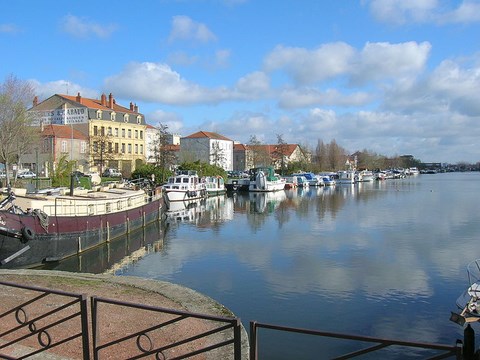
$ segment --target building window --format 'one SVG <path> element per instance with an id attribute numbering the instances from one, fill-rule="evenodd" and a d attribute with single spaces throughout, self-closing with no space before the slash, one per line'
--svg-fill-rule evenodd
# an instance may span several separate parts
<path id="1" fill-rule="evenodd" d="M 65 140 L 63 140 L 61 144 L 61 152 L 63 153 L 67 153 L 68 151 L 67 145 L 67 141 Z"/>
<path id="2" fill-rule="evenodd" d="M 130 129 L 128 129 L 128 138 L 132 138 L 132 130 Z"/>
<path id="3" fill-rule="evenodd" d="M 111 136 L 112 136 L 112 128 L 110 127 L 108 127 L 107 134 Z"/>
<path id="4" fill-rule="evenodd" d="M 128 144 L 128 154 L 132 154 L 132 145 L 130 144 Z"/>
<path id="5" fill-rule="evenodd" d="M 102 112 L 101 110 L 97 110 L 96 114 L 96 118 L 99 119 L 103 118 L 102 117 Z"/>
<path id="6" fill-rule="evenodd" d="M 119 144 L 117 143 L 115 143 L 115 153 L 118 153 L 119 151 Z"/>
<path id="7" fill-rule="evenodd" d="M 143 146 L 141 143 L 140 148 L 140 154 L 143 154 Z"/>
<path id="8" fill-rule="evenodd" d="M 140 130 L 140 139 L 144 140 L 143 139 L 143 132 L 144 131 Z"/>
<path id="9" fill-rule="evenodd" d="M 99 127 L 95 126 L 93 128 L 93 135 L 96 136 L 98 135 L 98 128 Z"/>
<path id="10" fill-rule="evenodd" d="M 98 143 L 96 140 L 93 144 L 93 151 L 96 152 L 98 151 Z"/>
<path id="11" fill-rule="evenodd" d="M 87 142 L 83 141 L 81 142 L 80 153 L 84 154 L 85 152 L 86 154 L 87 146 Z"/>
<path id="12" fill-rule="evenodd" d="M 138 154 L 138 144 L 135 144 L 135 154 Z"/>
<path id="13" fill-rule="evenodd" d="M 137 124 L 141 124 L 141 116 L 137 116 Z"/>
<path id="14" fill-rule="evenodd" d="M 100 134 L 101 136 L 105 136 L 105 127 L 102 126 L 100 130 Z"/>
<path id="15" fill-rule="evenodd" d="M 129 114 L 124 114 L 124 122 L 126 122 L 126 124 L 129 120 Z"/>
<path id="16" fill-rule="evenodd" d="M 125 151 L 125 143 L 122 143 L 121 146 L 121 151 L 124 155 Z"/>
<path id="17" fill-rule="evenodd" d="M 116 128 L 114 130 L 114 136 L 117 137 L 119 136 L 119 130 L 120 129 Z"/>
<path id="18" fill-rule="evenodd" d="M 135 130 L 134 135 L 135 133 L 134 137 L 135 135 L 135 139 L 138 139 L 138 130 Z"/>
<path id="19" fill-rule="evenodd" d="M 116 117 L 116 113 L 114 112 L 112 112 L 111 115 L 111 120 L 114 121 L 115 121 Z"/>
<path id="20" fill-rule="evenodd" d="M 122 138 L 125 138 L 125 133 L 126 135 L 125 129 L 122 129 Z"/>

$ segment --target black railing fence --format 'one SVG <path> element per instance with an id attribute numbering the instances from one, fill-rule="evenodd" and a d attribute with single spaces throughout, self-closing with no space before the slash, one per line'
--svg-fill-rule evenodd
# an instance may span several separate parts
<path id="1" fill-rule="evenodd" d="M 359 358 L 370 353 L 374 353 L 375 358 L 390 358 L 388 354 L 379 352 L 389 348 L 398 347 L 407 355 L 409 350 L 413 348 L 437 352 L 434 354 L 425 356 L 424 359 L 444 359 L 448 358 L 455 359 L 471 359 L 468 357 L 463 357 L 464 353 L 463 344 L 461 340 L 457 340 L 454 345 L 446 345 L 396 340 L 361 336 L 321 331 L 291 327 L 270 324 L 250 321 L 250 360 L 256 360 L 260 359 L 258 354 L 259 342 L 259 331 L 260 329 L 315 336 L 326 338 L 347 340 L 356 342 L 360 345 L 366 343 L 373 345 L 365 347 L 348 353 L 330 357 L 320 355 L 319 358 L 340 359 L 346 359 Z"/>

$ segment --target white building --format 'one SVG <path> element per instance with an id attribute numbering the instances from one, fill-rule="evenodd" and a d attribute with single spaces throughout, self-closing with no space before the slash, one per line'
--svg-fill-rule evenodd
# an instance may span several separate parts
<path id="1" fill-rule="evenodd" d="M 192 162 L 199 161 L 222 167 L 225 171 L 229 171 L 233 170 L 233 151 L 234 141 L 223 136 L 212 132 L 200 131 L 189 136 L 180 138 L 180 157 L 181 161 Z"/>

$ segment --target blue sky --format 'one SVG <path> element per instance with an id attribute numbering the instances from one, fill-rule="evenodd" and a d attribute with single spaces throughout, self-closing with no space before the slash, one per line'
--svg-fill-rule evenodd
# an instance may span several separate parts
<path id="1" fill-rule="evenodd" d="M 11 74 L 22 80 L 31 81 L 41 101 L 56 93 L 98 98 L 103 93 L 112 93 L 120 105 L 136 103 L 150 125 L 167 124 L 170 131 L 185 136 L 200 130 L 217 132 L 233 140 L 247 144 L 252 134 L 265 143 L 276 143 L 278 134 L 288 143 L 298 143 L 314 150 L 319 140 L 328 143 L 333 140 L 349 151 L 366 150 L 389 156 L 410 154 L 425 162 L 480 162 L 480 0 L 362 0 L 358 1 L 282 0 L 216 0 L 72 1 L 0 1 L 3 10 L 0 14 L 0 82 Z"/>

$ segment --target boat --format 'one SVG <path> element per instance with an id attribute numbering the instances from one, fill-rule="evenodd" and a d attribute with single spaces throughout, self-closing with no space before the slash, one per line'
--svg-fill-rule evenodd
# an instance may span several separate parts
<path id="1" fill-rule="evenodd" d="M 182 170 L 169 178 L 167 183 L 163 185 L 163 193 L 168 207 L 171 202 L 180 201 L 187 201 L 204 198 L 207 196 L 205 183 L 199 177 L 196 171 L 192 170 Z"/>
<path id="2" fill-rule="evenodd" d="M 355 156 L 354 164 L 352 166 L 352 163 L 347 159 L 345 164 L 346 168 L 345 170 L 339 171 L 338 172 L 338 178 L 337 183 L 342 184 L 354 184 L 356 180 L 356 167 L 357 161 Z"/>
<path id="3" fill-rule="evenodd" d="M 369 170 L 363 170 L 359 172 L 358 172 L 356 176 L 357 176 L 357 181 L 362 182 L 372 182 L 375 180 L 375 176 L 373 172 Z"/>
<path id="4" fill-rule="evenodd" d="M 284 190 L 285 186 L 285 180 L 279 176 L 275 174 L 273 167 L 258 167 L 250 170 L 250 175 L 249 192 L 268 192 L 275 191 Z"/>
<path id="5" fill-rule="evenodd" d="M 293 189 L 297 187 L 298 185 L 296 177 L 292 176 L 287 176 L 283 177 L 283 178 L 285 182 L 285 186 L 284 189 Z"/>
<path id="6" fill-rule="evenodd" d="M 223 194 L 227 191 L 226 190 L 225 183 L 223 177 L 219 176 L 208 176 L 203 179 L 205 183 L 207 196 L 213 196 Z"/>
<path id="7" fill-rule="evenodd" d="M 462 311 L 459 313 L 452 312 L 450 319 L 451 320 L 461 325 L 467 323 L 480 321 L 480 259 L 473 261 L 467 265 L 467 271 L 469 287 L 460 295 L 456 301 L 456 305 Z"/>
<path id="8" fill-rule="evenodd" d="M 296 179 L 297 185 L 298 187 L 307 188 L 310 186 L 310 182 L 305 176 L 297 175 L 292 176 Z"/>
<path id="9" fill-rule="evenodd" d="M 332 177 L 334 176 L 325 175 L 321 177 L 323 178 L 322 179 L 324 186 L 334 186 L 336 184 L 336 180 Z"/>
<path id="10" fill-rule="evenodd" d="M 317 177 L 314 173 L 310 172 L 301 172 L 297 173 L 294 173 L 293 176 L 303 176 L 308 182 L 309 186 L 322 186 L 323 184 L 319 177 Z"/>
<path id="11" fill-rule="evenodd" d="M 233 179 L 228 179 L 226 184 L 225 185 L 226 191 L 228 192 L 247 191 L 249 190 L 250 180 L 249 178 L 231 178 Z"/>
<path id="12" fill-rule="evenodd" d="M 81 253 L 161 219 L 164 212 L 164 202 L 161 188 L 147 181 L 138 180 L 134 182 L 112 182 L 107 186 L 97 187 L 93 190 L 74 189 L 73 184 L 68 188 L 42 193 L 27 194 L 25 189 L 8 189 L 5 197 L 0 203 L 0 265 L 5 268 L 33 268 L 49 262 L 56 262 Z"/>

